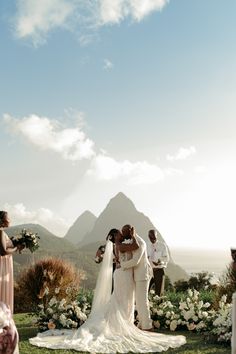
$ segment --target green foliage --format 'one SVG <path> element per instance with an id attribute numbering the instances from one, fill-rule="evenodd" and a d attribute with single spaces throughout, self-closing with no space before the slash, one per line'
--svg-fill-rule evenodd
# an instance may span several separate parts
<path id="1" fill-rule="evenodd" d="M 184 292 L 188 290 L 190 287 L 190 289 L 194 289 L 198 291 L 205 289 L 213 289 L 215 286 L 211 284 L 212 274 L 211 274 L 207 272 L 198 272 L 200 273 L 196 273 L 192 274 L 188 280 L 179 280 L 174 283 L 174 287 L 176 291 Z"/>
<path id="2" fill-rule="evenodd" d="M 182 297 L 187 295 L 183 292 L 168 291 L 166 292 L 165 293 L 165 299 L 166 299 L 172 303 L 173 304 L 177 306 L 181 300 Z"/>
<path id="3" fill-rule="evenodd" d="M 92 305 L 93 298 L 94 292 L 91 290 L 89 290 L 81 288 L 77 296 L 77 301 L 81 304 L 85 302 L 91 305 Z"/>
<path id="4" fill-rule="evenodd" d="M 227 300 L 230 304 L 231 302 L 233 293 L 236 292 L 236 269 L 231 266 L 227 267 L 225 274 L 222 277 L 220 281 L 220 285 L 218 289 L 216 300 L 217 303 L 223 295 L 227 295 Z"/>
<path id="5" fill-rule="evenodd" d="M 186 291 L 187 291 L 188 287 L 189 289 L 189 284 L 187 280 L 183 280 L 181 279 L 177 281 L 174 284 L 174 288 L 176 292 L 180 292 L 182 293 Z"/>
<path id="6" fill-rule="evenodd" d="M 216 289 L 207 289 L 209 290 L 205 289 L 207 290 L 201 290 L 200 293 L 200 300 L 202 300 L 204 302 L 208 302 L 212 304 L 213 305 L 215 303 L 216 299 Z"/>
<path id="7" fill-rule="evenodd" d="M 165 298 L 168 302 L 169 301 L 176 306 L 184 299 L 186 299 L 188 295 L 187 294 L 187 290 L 185 291 L 178 291 L 178 292 L 174 289 L 173 291 L 171 290 L 165 292 Z M 201 290 L 199 293 L 199 299 L 203 301 L 204 302 L 208 302 L 212 304 L 215 302 L 216 298 L 216 290 L 211 289 L 209 290 L 205 289 L 207 290 Z"/>
<path id="8" fill-rule="evenodd" d="M 165 288 L 164 286 L 165 291 L 173 291 L 174 289 L 174 287 L 171 281 L 169 276 L 167 275 L 165 275 Z"/>

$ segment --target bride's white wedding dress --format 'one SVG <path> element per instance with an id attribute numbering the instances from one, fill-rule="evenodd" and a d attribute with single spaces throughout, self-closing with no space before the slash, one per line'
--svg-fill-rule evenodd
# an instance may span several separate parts
<path id="1" fill-rule="evenodd" d="M 166 335 L 150 332 L 146 332 L 139 329 L 134 325 L 134 282 L 132 269 L 124 271 L 118 268 L 114 273 L 114 290 L 111 296 L 112 272 L 113 244 L 108 240 L 101 269 L 98 277 L 91 314 L 83 325 L 78 330 L 51 330 L 38 334 L 37 337 L 29 339 L 32 345 L 54 349 L 65 349 L 97 353 L 124 353 L 133 352 L 137 353 L 154 352 L 160 352 L 165 351 L 169 348 L 175 348 L 185 344 L 186 340 L 184 336 L 178 336 Z"/>

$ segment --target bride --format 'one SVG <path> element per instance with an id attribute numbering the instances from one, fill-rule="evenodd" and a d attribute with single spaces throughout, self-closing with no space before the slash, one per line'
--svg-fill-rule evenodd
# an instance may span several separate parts
<path id="1" fill-rule="evenodd" d="M 38 334 L 36 337 L 29 340 L 32 345 L 54 349 L 67 349 L 87 352 L 100 353 L 124 353 L 133 352 L 137 353 L 158 352 L 166 351 L 169 348 L 176 348 L 186 343 L 185 336 L 175 336 L 143 331 L 137 328 L 134 324 L 134 290 L 133 269 L 123 270 L 119 266 L 119 261 L 131 259 L 132 253 L 119 253 L 119 247 L 123 240 L 121 232 L 113 228 L 108 235 L 105 251 L 101 268 L 98 277 L 91 312 L 86 322 L 77 330 L 51 330 Z M 113 243 L 115 243 L 115 256 L 117 263 L 117 268 L 113 274 Z M 114 283 L 114 289 L 111 295 L 112 285 L 112 275 Z"/>

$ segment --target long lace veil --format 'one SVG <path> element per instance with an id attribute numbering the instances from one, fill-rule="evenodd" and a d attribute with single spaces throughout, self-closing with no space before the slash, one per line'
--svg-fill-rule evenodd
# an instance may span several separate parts
<path id="1" fill-rule="evenodd" d="M 113 244 L 109 239 L 106 244 L 105 251 L 100 271 L 99 272 L 96 285 L 92 306 L 91 313 L 89 317 L 97 316 L 99 313 L 103 313 L 104 310 L 110 299 L 111 295 L 112 285 L 113 263 Z"/>

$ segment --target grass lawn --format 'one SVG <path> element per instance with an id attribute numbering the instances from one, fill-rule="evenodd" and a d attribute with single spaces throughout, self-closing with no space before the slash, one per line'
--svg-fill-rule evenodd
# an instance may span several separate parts
<path id="1" fill-rule="evenodd" d="M 32 316 L 25 314 L 16 314 L 14 317 L 16 324 L 20 337 L 20 354 L 61 354 L 78 353 L 77 351 L 71 350 L 50 350 L 43 348 L 38 348 L 30 345 L 28 341 L 29 337 L 34 337 L 37 333 L 37 328 L 32 327 Z M 172 354 L 176 353 L 181 354 L 230 354 L 232 350 L 228 347 L 225 347 L 221 345 L 205 343 L 202 335 L 196 334 L 186 331 L 182 332 L 176 332 L 176 334 L 182 334 L 186 336 L 187 340 L 187 344 L 177 349 L 171 349 L 165 352 L 167 354 Z M 169 330 L 162 333 L 170 334 Z M 174 334 L 171 332 L 172 336 Z"/>

